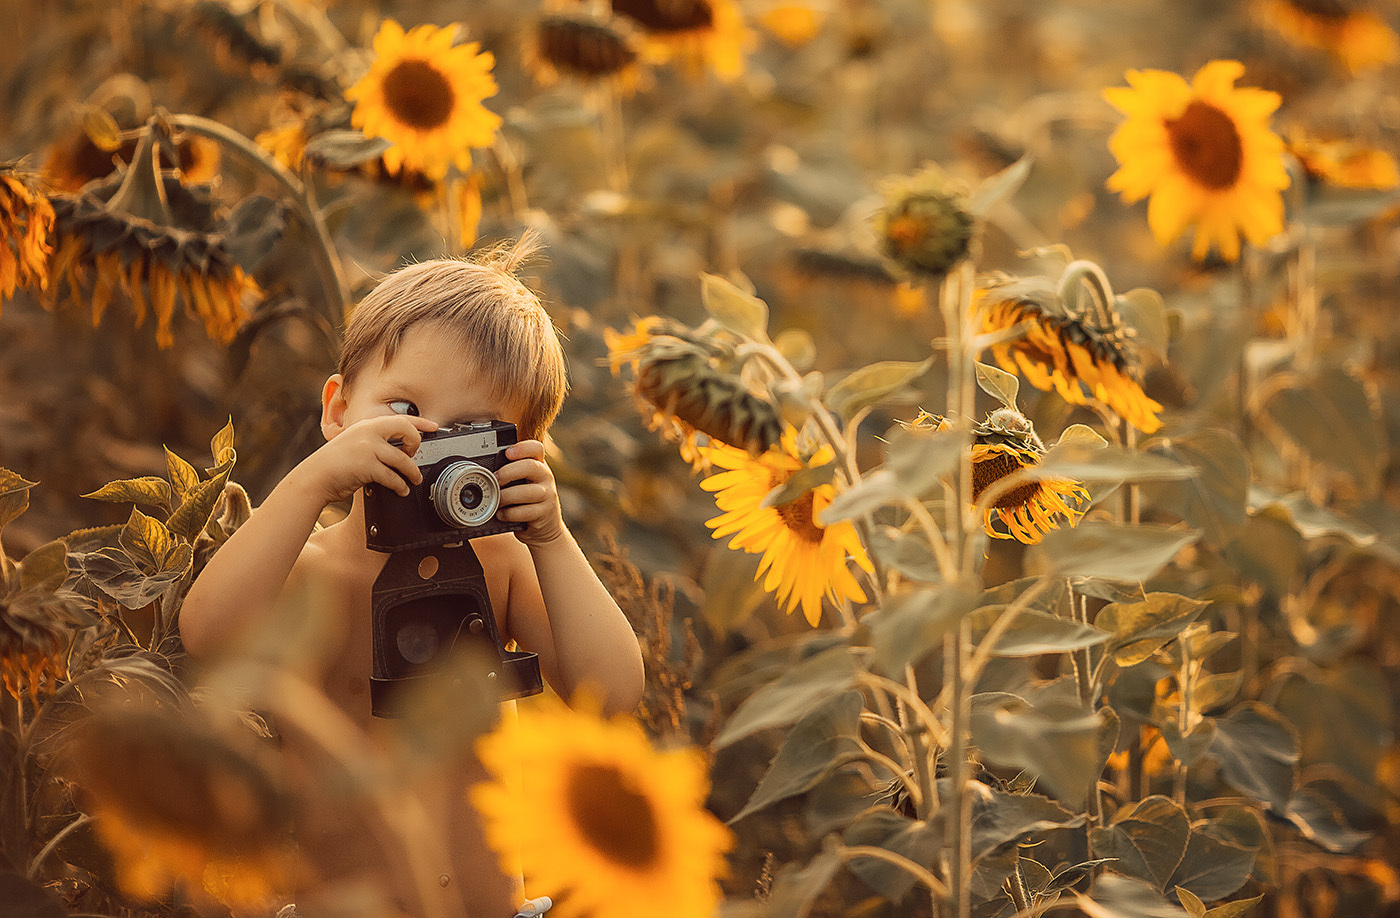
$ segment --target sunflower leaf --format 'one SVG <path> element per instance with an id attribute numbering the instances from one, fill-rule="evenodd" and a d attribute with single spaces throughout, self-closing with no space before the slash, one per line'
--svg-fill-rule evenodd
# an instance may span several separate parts
<path id="1" fill-rule="evenodd" d="M 896 361 L 883 361 L 871 364 L 851 372 L 828 391 L 828 402 L 831 408 L 844 418 L 849 419 L 862 409 L 881 403 L 903 389 L 933 366 L 931 358 L 918 362 Z"/>
<path id="2" fill-rule="evenodd" d="M 831 882 L 840 868 L 843 861 L 837 840 L 829 835 L 824 844 L 823 851 L 806 864 L 800 867 L 794 864 L 785 865 L 775 876 L 770 896 L 764 914 L 769 918 L 803 918 L 808 915 L 813 904 Z"/>
<path id="3" fill-rule="evenodd" d="M 28 490 L 38 483 L 26 480 L 8 469 L 0 468 L 0 529 L 19 516 L 28 508 L 29 502 Z"/>
<path id="4" fill-rule="evenodd" d="M 1029 175 L 1033 159 L 1030 155 L 1024 155 L 1019 159 L 1005 168 L 983 180 L 973 191 L 968 200 L 966 208 L 969 213 L 983 219 L 998 205 L 1007 200 L 1016 193 L 1025 182 Z"/>
<path id="5" fill-rule="evenodd" d="M 808 791 L 838 768 L 861 756 L 861 744 L 858 740 L 863 699 L 859 691 L 846 691 L 835 695 L 805 715 L 791 729 L 750 798 L 741 810 L 727 821 L 731 824 L 784 799 Z"/>
<path id="6" fill-rule="evenodd" d="M 1279 814 L 1286 813 L 1296 774 L 1300 742 L 1296 729 L 1277 711 L 1259 702 L 1243 702 L 1228 714 L 1215 720 L 1217 731 L 1207 752 L 1220 763 L 1222 777 L 1239 791 L 1266 804 Z"/>
<path id="7" fill-rule="evenodd" d="M 1173 559 L 1182 548 L 1196 541 L 1198 534 L 1194 530 L 1147 525 L 1132 525 L 1090 521 L 1069 529 L 1054 530 L 1046 534 L 1040 548 L 1056 573 L 1066 576 L 1102 577 L 1122 581 L 1145 581 Z"/>
<path id="8" fill-rule="evenodd" d="M 1190 821 L 1184 809 L 1168 797 L 1153 795 L 1119 809 L 1109 826 L 1093 828 L 1091 835 L 1091 849 L 1095 857 L 1116 858 L 1112 870 L 1150 882 L 1157 891 L 1164 890 L 1186 854 L 1191 834 Z"/>
<path id="9" fill-rule="evenodd" d="M 1019 388 L 1019 378 L 1015 375 L 999 368 L 976 361 L 975 368 L 976 380 L 980 388 L 989 395 L 997 399 L 1007 408 L 1015 409 Z"/>
<path id="10" fill-rule="evenodd" d="M 1095 621 L 1096 626 L 1115 634 L 1109 649 L 1118 665 L 1125 667 L 1144 662 L 1174 638 L 1204 612 L 1210 603 L 1172 593 L 1155 592 L 1148 594 L 1142 602 L 1112 603 L 1100 610 Z"/>
<path id="11" fill-rule="evenodd" d="M 864 621 L 870 627 L 875 669 L 890 676 L 902 676 L 906 666 L 918 663 L 941 645 L 943 638 L 975 605 L 978 595 L 973 591 L 949 585 L 943 585 L 936 589 L 920 588 L 888 599 L 882 608 L 868 615 Z"/>
<path id="12" fill-rule="evenodd" d="M 357 130 L 335 130 L 319 133 L 306 144 L 304 156 L 311 164 L 328 166 L 337 169 L 346 169 L 354 167 L 376 158 L 392 146 L 391 142 L 381 137 L 369 137 Z"/>
<path id="13" fill-rule="evenodd" d="M 1166 886 L 1188 889 L 1202 900 L 1215 901 L 1235 893 L 1248 879 L 1253 868 L 1256 852 L 1193 829 L 1183 858 Z"/>
<path id="14" fill-rule="evenodd" d="M 1146 351 L 1158 359 L 1166 360 L 1170 340 L 1170 333 L 1165 304 L 1161 295 L 1155 290 L 1148 288 L 1135 288 L 1115 297 L 1115 307 L 1125 325 L 1133 330 L 1135 343 L 1141 351 Z"/>
<path id="15" fill-rule="evenodd" d="M 80 496 L 90 499 L 112 502 L 129 502 L 158 507 L 168 512 L 172 505 L 172 492 L 170 484 L 164 479 L 153 475 L 141 478 L 120 480 L 107 483 L 97 490 Z"/>
<path id="16" fill-rule="evenodd" d="M 859 669 L 851 649 L 843 644 L 829 648 L 793 666 L 775 681 L 760 688 L 741 703 L 712 743 L 713 748 L 721 749 L 760 730 L 792 724 L 833 694 L 855 687 L 858 681 Z"/>
<path id="17" fill-rule="evenodd" d="M 828 484 L 835 478 L 836 464 L 834 460 L 818 466 L 803 468 L 794 472 L 785 483 L 769 491 L 760 502 L 760 507 L 770 507 L 787 505 L 799 499 L 820 485 Z"/>
<path id="18" fill-rule="evenodd" d="M 885 807 L 876 807 L 866 811 L 845 831 L 844 840 L 848 846 L 874 846 L 899 854 L 917 864 L 932 864 L 941 844 L 942 827 L 925 821 L 911 819 Z M 848 863 L 849 868 L 868 885 L 891 902 L 898 903 L 914 885 L 916 878 L 907 871 L 889 862 L 870 857 L 852 857 Z"/>
<path id="19" fill-rule="evenodd" d="M 722 277 L 701 272 L 701 290 L 702 300 L 708 313 L 725 328 L 735 333 L 759 342 L 766 340 L 769 317 L 767 303 Z"/>

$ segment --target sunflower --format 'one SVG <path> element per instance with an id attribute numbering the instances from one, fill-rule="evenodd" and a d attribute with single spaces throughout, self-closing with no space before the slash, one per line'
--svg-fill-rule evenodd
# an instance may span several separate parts
<path id="1" fill-rule="evenodd" d="M 706 918 L 721 898 L 716 878 L 725 869 L 724 854 L 732 845 L 732 833 L 703 807 L 709 789 L 705 761 L 695 748 L 660 751 L 652 747 L 638 723 L 624 717 L 602 720 L 590 711 L 574 711 L 555 700 L 541 699 L 478 740 L 479 757 L 496 780 L 473 786 L 470 798 L 484 818 L 488 842 L 502 859 L 519 858 L 528 884 L 567 893 L 556 908 L 562 917 L 585 914 L 594 918 L 642 918 L 656 914 L 659 902 L 673 918 Z"/>
<path id="2" fill-rule="evenodd" d="M 724 444 L 740 447 L 757 456 L 777 444 L 783 432 L 778 407 L 754 393 L 738 374 L 727 370 L 725 365 L 735 354 L 720 338 L 696 335 L 681 324 L 653 316 L 637 321 L 632 331 L 623 335 L 609 328 L 605 333 L 611 371 L 617 376 L 623 366 L 629 366 L 633 374 L 632 392 L 639 407 L 650 414 L 649 429 L 665 431 L 667 436 L 680 442 L 682 456 L 694 465 L 703 461 L 696 444 L 698 432 Z"/>
<path id="3" fill-rule="evenodd" d="M 104 149 L 96 144 L 81 126 L 74 126 L 48 148 L 42 171 L 45 183 L 56 192 L 76 193 L 90 182 L 108 177 L 121 166 L 129 165 L 137 149 L 138 141 L 135 137 L 124 141 L 113 150 Z M 217 142 L 194 135 L 185 135 L 172 144 L 175 160 L 171 161 L 167 149 L 160 149 L 160 164 L 163 169 L 178 169 L 184 182 L 190 184 L 211 182 L 219 172 L 221 152 Z"/>
<path id="4" fill-rule="evenodd" d="M 562 12 L 544 16 L 537 22 L 527 61 L 537 81 L 542 85 L 551 85 L 564 76 L 586 83 L 611 82 L 624 91 L 635 89 L 638 80 L 639 40 L 634 29 L 621 17 L 600 18 L 586 13 Z"/>
<path id="5" fill-rule="evenodd" d="M 280 891 L 288 888 L 294 860 L 290 820 L 290 800 L 277 776 L 260 761 L 201 723 L 170 711 L 115 707 L 97 712 L 82 723 L 64 754 L 67 773 L 83 791 L 83 806 L 92 816 L 98 836 L 115 860 L 119 885 L 126 894 L 144 901 L 164 899 L 174 886 L 182 885 L 197 898 L 215 898 L 229 907 L 271 911 Z"/>
<path id="6" fill-rule="evenodd" d="M 1154 433 L 1161 425 L 1158 415 L 1163 406 L 1145 394 L 1131 330 L 1121 326 L 1116 315 L 1110 314 L 1107 328 L 1085 312 L 1072 313 L 1046 279 L 1032 278 L 997 282 L 974 293 L 973 308 L 981 317 L 981 333 L 1000 332 L 1026 323 L 1023 335 L 993 344 L 991 350 L 995 361 L 1009 373 L 1020 372 L 1034 387 L 1047 391 L 1053 387 L 1070 404 L 1086 404 L 1085 390 L 1144 433 Z"/>
<path id="7" fill-rule="evenodd" d="M 1127 71 L 1129 86 L 1105 89 L 1104 98 L 1128 117 L 1112 134 L 1109 145 L 1120 166 L 1106 184 L 1130 204 L 1149 196 L 1148 223 L 1160 244 L 1174 240 L 1191 224 L 1197 224 L 1192 256 L 1202 260 L 1213 246 L 1230 262 L 1238 258 L 1241 234 L 1256 246 L 1282 230 L 1284 207 L 1281 191 L 1290 183 L 1282 157 L 1283 141 L 1269 127 L 1269 118 L 1281 102 L 1277 93 L 1233 86 L 1245 69 L 1238 61 L 1215 60 L 1198 70 L 1190 84 L 1177 74 L 1159 70 Z"/>
<path id="8" fill-rule="evenodd" d="M 185 186 L 177 176 L 159 172 L 154 156 L 156 127 L 147 131 L 126 172 L 87 187 L 82 193 L 53 196 L 55 246 L 50 275 L 66 280 L 69 301 L 90 308 L 94 327 L 100 324 L 106 310 L 119 291 L 132 305 L 137 326 L 143 324 L 148 308 L 156 317 L 156 342 L 163 348 L 173 345 L 173 318 L 177 298 L 189 313 L 201 319 L 211 339 L 228 344 L 245 318 L 243 297 L 260 293 L 256 284 L 232 259 L 225 247 L 223 229 L 206 186 Z M 50 284 L 45 305 L 53 309 L 59 302 L 59 283 Z"/>
<path id="9" fill-rule="evenodd" d="M 826 10 L 806 2 L 778 2 L 768 7 L 759 17 L 761 23 L 766 29 L 788 47 L 795 48 L 805 45 L 814 39 L 819 32 L 826 17 Z"/>
<path id="10" fill-rule="evenodd" d="M 384 153 L 384 163 L 392 173 L 406 167 L 441 181 L 451 164 L 466 172 L 471 168 L 470 149 L 490 147 L 502 118 L 485 108 L 482 102 L 499 90 L 491 72 L 495 58 L 488 52 L 480 52 L 476 41 L 453 47 L 456 25 L 442 28 L 424 24 L 407 32 L 393 19 L 385 19 L 373 41 L 376 59 L 367 75 L 346 92 L 346 98 L 355 104 L 350 123 L 367 135 L 386 138 L 395 145 Z"/>
<path id="11" fill-rule="evenodd" d="M 764 575 L 763 590 L 774 593 L 789 615 L 800 604 L 807 622 L 815 628 L 820 622 L 823 596 L 835 604 L 845 600 L 864 602 L 867 597 L 848 567 L 848 559 L 870 574 L 874 570 L 853 525 L 847 520 L 824 526 L 820 516 L 835 494 L 834 485 L 822 484 L 785 504 L 764 507 L 763 500 L 773 489 L 785 485 L 795 472 L 831 462 L 834 454 L 828 445 L 804 458 L 798 446 L 796 432 L 789 428 L 778 446 L 757 457 L 730 446 L 718 445 L 700 447 L 706 461 L 724 470 L 702 480 L 701 487 L 715 493 L 720 515 L 706 522 L 716 540 L 733 535 L 728 547 L 763 555 L 756 578 Z"/>
<path id="12" fill-rule="evenodd" d="M 54 210 L 48 198 L 38 190 L 32 179 L 15 171 L 9 166 L 0 166 L 0 306 L 12 296 L 18 287 L 37 286 L 41 289 L 47 289 L 49 278 L 48 258 L 52 251 L 49 238 L 54 222 Z"/>
<path id="13" fill-rule="evenodd" d="M 936 166 L 929 166 L 910 176 L 899 176 L 886 180 L 881 188 L 885 202 L 874 218 L 876 234 L 885 254 L 913 274 L 939 280 L 968 254 L 974 230 L 974 220 L 967 210 L 965 196 Z"/>
<path id="14" fill-rule="evenodd" d="M 694 74 L 709 68 L 726 83 L 737 79 L 744 71 L 746 50 L 753 44 L 753 35 L 747 27 L 736 0 L 611 0 L 612 11 L 635 21 L 644 31 L 646 37 L 643 57 L 659 62 L 680 61 Z"/>
<path id="15" fill-rule="evenodd" d="M 1351 0 L 1255 0 L 1254 9 L 1257 17 L 1284 36 L 1296 42 L 1328 51 L 1352 73 L 1394 62 L 1400 55 L 1400 39 L 1380 15 Z"/>
<path id="16" fill-rule="evenodd" d="M 1342 188 L 1386 190 L 1400 186 L 1400 169 L 1394 156 L 1385 151 L 1367 147 L 1357 142 L 1345 139 L 1323 139 L 1311 136 L 1300 130 L 1290 134 L 1287 139 L 1287 149 L 1299 162 L 1309 179 Z"/>

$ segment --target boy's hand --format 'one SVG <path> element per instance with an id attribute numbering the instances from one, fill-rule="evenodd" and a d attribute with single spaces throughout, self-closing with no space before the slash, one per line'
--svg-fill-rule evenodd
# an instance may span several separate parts
<path id="1" fill-rule="evenodd" d="M 555 540 L 565 531 L 554 477 L 544 458 L 544 445 L 538 440 L 527 440 L 511 445 L 506 451 L 507 464 L 496 471 L 497 479 L 502 482 L 501 505 L 496 516 L 507 522 L 525 523 L 528 528 L 515 534 L 521 541 L 531 545 L 541 545 Z"/>
<path id="2" fill-rule="evenodd" d="M 402 496 L 409 495 L 411 485 L 422 484 L 422 473 L 411 458 L 420 445 L 423 432 L 437 430 L 437 423 L 416 416 L 392 414 L 366 418 L 343 429 L 304 461 L 300 467 L 310 478 L 309 486 L 320 490 L 326 504 L 345 499 L 365 484 L 378 483 Z"/>

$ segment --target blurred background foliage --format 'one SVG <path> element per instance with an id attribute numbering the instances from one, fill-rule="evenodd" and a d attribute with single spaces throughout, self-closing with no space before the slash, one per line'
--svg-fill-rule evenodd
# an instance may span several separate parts
<path id="1" fill-rule="evenodd" d="M 977 913 L 1006 913 L 1006 852 L 1034 836 L 1035 887 L 1046 903 L 1100 874 L 1093 914 L 1162 914 L 1097 862 L 1167 895 L 1183 884 L 1205 901 L 1266 895 L 1256 915 L 1392 915 L 1400 901 L 1400 753 L 1395 733 L 1400 687 L 1400 492 L 1389 448 L 1400 427 L 1400 199 L 1386 182 L 1344 181 L 1307 143 L 1354 164 L 1400 149 L 1398 69 L 1290 38 L 1277 4 L 864 0 L 744 0 L 744 29 L 660 61 L 648 51 L 620 77 L 541 70 L 543 29 L 589 4 L 233 0 L 9 1 L 0 6 L 9 49 L 0 61 L 0 156 L 49 192 L 160 200 L 191 237 L 120 237 L 198 275 L 248 311 L 237 323 L 174 312 L 165 334 L 133 296 L 114 295 L 98 324 L 95 290 L 50 277 L 48 291 L 22 286 L 0 306 L 0 466 L 18 477 L 0 483 L 7 591 L 53 588 L 53 540 L 103 526 L 66 542 L 73 598 L 43 612 L 88 635 L 91 667 L 172 694 L 169 616 L 202 557 L 319 441 L 317 392 L 334 363 L 340 314 L 394 266 L 540 230 L 548 258 L 529 269 L 567 343 L 573 391 L 551 435 L 566 517 L 619 596 L 648 648 L 650 677 L 643 718 L 654 738 L 714 745 L 710 807 L 738 833 L 724 894 L 775 913 L 905 915 L 912 906 L 907 875 L 823 861 L 823 836 L 925 856 L 895 807 L 867 818 L 869 770 L 785 760 L 773 728 L 795 723 L 838 747 L 853 711 L 840 680 L 799 685 L 799 700 L 750 730 L 729 719 L 762 685 L 831 649 L 752 582 L 757 560 L 708 538 L 714 504 L 674 445 L 651 430 L 609 365 L 605 333 L 654 314 L 694 327 L 706 320 L 702 273 L 737 280 L 767 305 L 767 329 L 799 372 L 817 368 L 831 381 L 878 361 L 923 361 L 945 328 L 932 296 L 920 297 L 879 252 L 873 222 L 883 180 L 935 163 L 968 189 L 1018 162 L 1031 163 L 1022 183 L 982 217 L 978 271 L 1056 272 L 1055 244 L 1105 267 L 1116 288 L 1160 291 L 1166 359 L 1148 362 L 1143 387 L 1165 410 L 1143 451 L 1193 471 L 1142 483 L 1142 521 L 1200 533 L 1190 546 L 1109 532 L 1107 565 L 1144 557 L 1143 591 L 1081 582 L 1085 624 L 1112 602 L 1119 639 L 1104 691 L 1120 731 L 1074 719 L 1056 676 L 1085 642 L 1057 626 L 989 659 L 970 709 L 991 818 L 972 827 Z M 1295 152 L 1287 232 L 1233 264 L 1156 242 L 1143 215 L 1104 187 L 1115 166 L 1105 140 L 1120 118 L 1100 95 L 1133 67 L 1188 73 L 1219 57 L 1242 61 L 1246 83 L 1281 94 L 1274 126 Z M 345 93 L 371 66 L 370 46 L 385 16 L 408 27 L 454 23 L 494 59 L 496 138 L 443 178 L 385 167 L 384 146 L 354 132 Z M 988 543 L 978 607 L 1013 602 L 1022 576 L 1053 569 L 1096 577 L 1088 524 L 1070 541 Z M 70 905 L 83 883 L 112 869 L 78 829 L 56 853 L 54 829 L 8 815 L 4 851 L 14 870 L 61 880 Z M 861 470 L 882 463 L 893 423 L 950 403 L 944 372 L 908 377 L 867 412 L 853 441 Z M 1047 442 L 1100 414 L 1023 385 L 1018 404 Z M 1104 769 L 1116 810 L 1086 817 L 1067 788 Z M 1045 732 L 997 732 L 999 693 L 1018 693 Z M 163 537 L 130 504 L 154 499 L 133 486 L 90 500 L 108 482 L 157 478 Z M 155 160 L 166 177 L 134 191 L 126 163 Z M 18 770 L 43 733 L 9 723 Z M 926 688 L 943 678 L 936 654 L 917 663 Z M 1042 796 L 1023 796 L 1019 772 L 1038 774 Z M 1400 11 L 1380 0 L 1369 7 L 1393 27 Z M 1056 594 L 1032 606 L 1049 617 L 1068 599 Z M 762 792 L 771 760 L 788 786 Z M 1212 722 L 1205 740 L 1176 714 Z M 1169 609 L 1169 595 L 1211 603 Z M 1112 483 L 1155 476 L 1138 466 Z M 975 417 L 998 405 L 988 388 Z"/>

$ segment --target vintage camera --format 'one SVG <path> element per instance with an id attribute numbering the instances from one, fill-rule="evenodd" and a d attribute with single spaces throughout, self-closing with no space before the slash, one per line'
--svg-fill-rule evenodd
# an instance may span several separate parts
<path id="1" fill-rule="evenodd" d="M 412 487 L 408 496 L 402 497 L 391 490 L 372 484 L 364 486 L 368 548 L 388 552 L 431 545 L 439 545 L 496 533 L 524 529 L 524 524 L 503 522 L 494 518 L 499 507 L 501 485 L 494 472 L 506 463 L 505 449 L 518 441 L 514 423 L 490 420 L 456 425 L 423 434 L 421 443 L 413 459 L 423 473 L 423 484 Z"/>
<path id="2" fill-rule="evenodd" d="M 414 460 L 423 471 L 423 482 L 404 497 L 376 485 L 365 486 L 366 547 L 391 554 L 372 587 L 372 634 L 371 703 L 376 716 L 398 715 L 395 696 L 402 687 L 444 668 L 456 651 L 473 642 L 495 662 L 488 674 L 504 699 L 540 693 L 542 682 L 537 654 L 506 649 L 499 634 L 483 570 L 469 540 L 494 533 L 523 530 L 524 525 L 496 520 L 501 486 L 494 472 L 505 464 L 504 449 L 517 441 L 515 424 L 494 420 L 462 425 L 425 433 Z"/>

